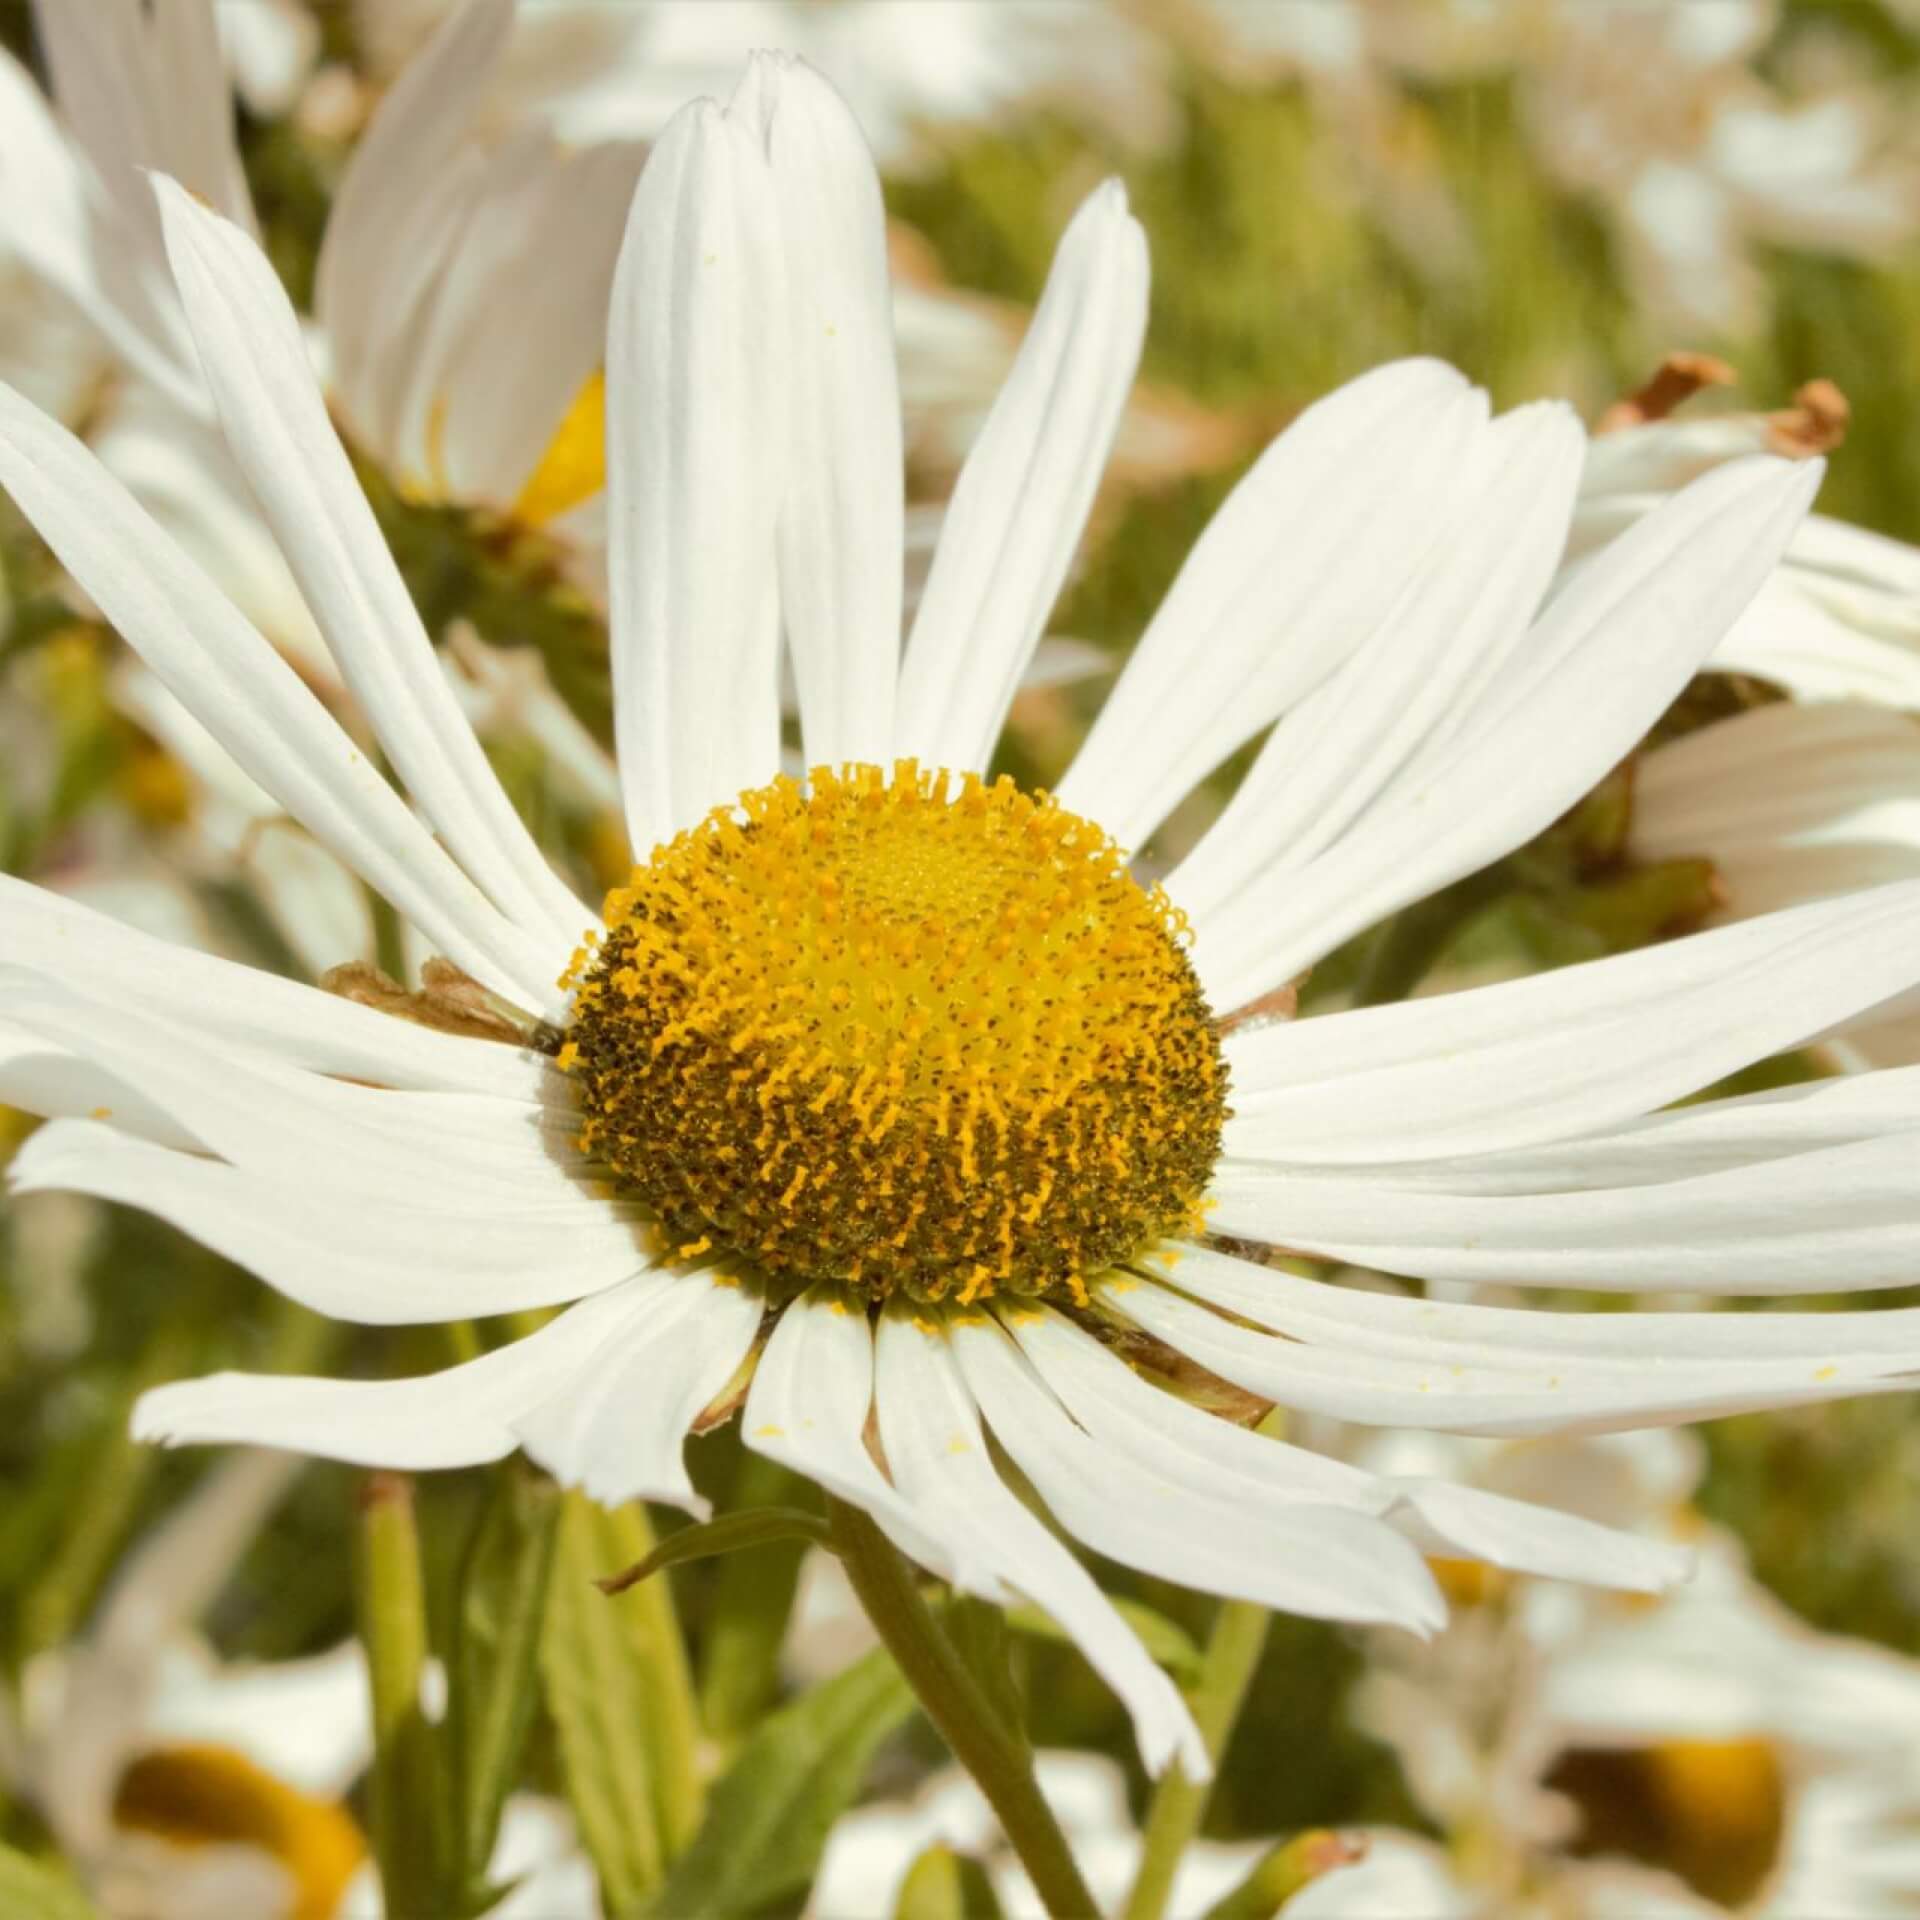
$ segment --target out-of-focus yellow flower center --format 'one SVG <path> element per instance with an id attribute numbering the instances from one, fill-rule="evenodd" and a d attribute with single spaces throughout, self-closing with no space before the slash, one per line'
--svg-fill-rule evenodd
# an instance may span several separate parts
<path id="1" fill-rule="evenodd" d="M 534 526 L 543 526 L 601 491 L 606 479 L 605 376 L 597 371 L 579 389 L 561 423 L 527 480 L 514 506 L 514 518 Z"/>
<path id="2" fill-rule="evenodd" d="M 1548 1776 L 1548 1784 L 1574 1801 L 1583 1821 L 1577 1851 L 1584 1855 L 1623 1855 L 1672 1872 L 1705 1898 L 1730 1908 L 1742 1907 L 1760 1891 L 1777 1863 L 1785 1826 L 1787 1781 L 1777 1749 L 1761 1738 L 1720 1741 L 1678 1740 L 1627 1749 L 1580 1748 L 1563 1753 Z"/>
<path id="3" fill-rule="evenodd" d="M 360 1831 L 342 1807 L 289 1786 L 239 1753 L 214 1744 L 183 1743 L 154 1749 L 135 1759 L 121 1774 L 113 1814 L 121 1828 L 147 1833 L 184 1848 L 221 1845 L 258 1847 L 284 1867 L 295 1893 L 288 1920 L 330 1920 L 366 1851 Z"/>
<path id="4" fill-rule="evenodd" d="M 1137 886 L 1119 849 L 1095 826 L 1012 784 L 926 773 L 905 763 L 815 770 L 806 787 L 784 776 L 677 837 L 606 899 L 607 937 L 575 963 L 575 1015 L 560 1060 L 581 1085 L 585 1147 L 614 1168 L 658 1216 L 677 1254 L 737 1254 L 782 1289 L 832 1279 L 885 1295 L 969 1302 L 994 1292 L 1082 1294 L 1085 1279 L 1171 1231 L 1194 1228 L 1225 1118 L 1226 1076 L 1210 1016 L 1183 948 L 1184 924 L 1162 892 Z"/>

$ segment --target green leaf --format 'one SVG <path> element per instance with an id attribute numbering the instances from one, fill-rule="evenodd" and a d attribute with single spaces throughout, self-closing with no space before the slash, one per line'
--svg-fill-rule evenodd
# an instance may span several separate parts
<path id="1" fill-rule="evenodd" d="M 981 1863 L 936 1843 L 917 1857 L 904 1879 L 893 1910 L 893 1920 L 1002 1920 L 1002 1910 L 987 1874 Z"/>
<path id="2" fill-rule="evenodd" d="M 59 1867 L 34 1860 L 8 1847 L 0 1846 L 0 1911 L 11 1920 L 96 1920 L 96 1909 L 81 1890 Z"/>
<path id="3" fill-rule="evenodd" d="M 733 1920 L 804 1889 L 811 1882 L 834 1820 L 858 1797 L 876 1749 L 914 1712 L 914 1696 L 889 1655 L 879 1649 L 763 1722 L 713 1792 L 707 1819 L 693 1844 L 647 1911 L 662 1920 L 698 1915 L 704 1920 Z"/>
<path id="4" fill-rule="evenodd" d="M 1201 1663 L 1200 1651 L 1189 1634 L 1172 1620 L 1135 1600 L 1109 1595 L 1109 1600 L 1156 1662 L 1177 1679 L 1185 1681 L 1198 1674 Z M 1021 1603 L 1006 1610 L 1007 1625 L 1014 1631 L 1072 1646 L 1072 1637 L 1039 1607 Z"/>
<path id="5" fill-rule="evenodd" d="M 485 1880 L 506 1798 L 517 1776 L 537 1697 L 537 1659 L 558 1534 L 561 1495 L 552 1481 L 514 1461 L 498 1470 L 491 1497 L 474 1530 L 463 1567 L 450 1675 L 447 1728 L 457 1796 L 454 1826 L 461 1884 L 468 1890 L 469 1912 L 484 1911 L 487 1890 Z"/>
<path id="6" fill-rule="evenodd" d="M 825 1521 L 800 1509 L 762 1508 L 727 1515 L 679 1530 L 636 1563 L 617 1574 L 597 1578 L 595 1584 L 609 1596 L 625 1592 L 669 1566 L 774 1543 L 793 1541 L 824 1546 L 829 1542 Z"/>
<path id="7" fill-rule="evenodd" d="M 564 1495 L 540 1656 L 547 1706 L 557 1729 L 564 1784 L 611 1913 L 624 1912 L 657 1885 L 668 1863 L 689 1844 L 699 1826 L 704 1796 L 699 1762 L 700 1728 L 669 1581 L 653 1580 L 613 1598 L 598 1590 L 596 1581 L 610 1571 L 648 1558 L 656 1544 L 645 1510 L 636 1504 L 609 1511 L 576 1491 Z"/>
<path id="8" fill-rule="evenodd" d="M 375 1748 L 371 1792 L 373 1849 L 378 1863 L 387 1913 L 397 1920 L 419 1920 L 448 1911 L 444 1873 L 447 1850 L 438 1745 L 420 1698 L 428 1645 L 424 1586 L 411 1483 L 403 1474 L 369 1473 L 361 1497 L 356 1560 L 356 1613 L 368 1660 Z"/>
<path id="9" fill-rule="evenodd" d="M 789 1540 L 723 1561 L 703 1620 L 699 1682 L 702 1717 L 711 1736 L 730 1751 L 780 1697 L 780 1654 L 796 1594 L 806 1544 Z M 738 1509 L 789 1506 L 809 1492 L 807 1484 L 780 1463 L 742 1449 L 729 1503 Z"/>

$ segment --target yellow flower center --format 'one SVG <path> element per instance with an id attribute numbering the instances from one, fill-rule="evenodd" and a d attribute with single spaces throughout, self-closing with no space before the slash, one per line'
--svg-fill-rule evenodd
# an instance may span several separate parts
<path id="1" fill-rule="evenodd" d="M 1584 1856 L 1623 1855 L 1672 1872 L 1702 1896 L 1728 1907 L 1743 1907 L 1762 1890 L 1778 1861 L 1785 1827 L 1787 1782 L 1778 1751 L 1766 1740 L 1753 1737 L 1724 1740 L 1673 1740 L 1635 1749 L 1580 1748 L 1562 1754 L 1548 1776 L 1548 1784 L 1575 1802 L 1583 1823 L 1575 1851 Z"/>
<path id="2" fill-rule="evenodd" d="M 291 1787 L 238 1752 L 213 1744 L 185 1743 L 153 1749 L 135 1759 L 120 1776 L 113 1814 L 118 1825 L 188 1849 L 217 1845 L 254 1846 L 271 1856 L 285 1869 L 294 1893 L 287 1920 L 330 1920 L 366 1851 L 358 1827 L 341 1806 Z"/>
<path id="3" fill-rule="evenodd" d="M 574 966 L 575 1014 L 560 1060 L 581 1085 L 585 1148 L 609 1164 L 656 1214 L 676 1254 L 734 1253 L 783 1290 L 825 1279 L 918 1299 L 969 1302 L 994 1292 L 1083 1294 L 1084 1280 L 1169 1231 L 1194 1228 L 1225 1118 L 1226 1076 L 1209 1012 L 1183 948 L 1185 925 L 1164 894 L 1133 882 L 1121 851 L 1095 826 L 1012 784 L 926 773 L 902 761 L 890 777 L 872 765 L 814 770 L 807 787 L 782 776 L 662 847 L 606 900 L 607 937 Z"/>

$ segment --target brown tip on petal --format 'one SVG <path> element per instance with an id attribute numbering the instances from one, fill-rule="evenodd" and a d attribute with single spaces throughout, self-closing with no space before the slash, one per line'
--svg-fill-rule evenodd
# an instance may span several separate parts
<path id="1" fill-rule="evenodd" d="M 1605 434 L 1666 419 L 1682 404 L 1706 387 L 1732 385 L 1737 377 L 1732 366 L 1714 356 L 1690 351 L 1669 352 L 1655 372 L 1638 389 L 1613 404 L 1602 415 L 1594 431 Z"/>
<path id="2" fill-rule="evenodd" d="M 1339 1868 L 1357 1864 L 1366 1858 L 1370 1850 L 1370 1838 L 1364 1833 L 1321 1830 L 1302 1835 L 1299 1843 L 1303 1856 L 1303 1863 L 1314 1877 Z"/>
<path id="3" fill-rule="evenodd" d="M 1223 1035 L 1249 1024 L 1292 1020 L 1297 1014 L 1300 988 L 1306 976 L 1300 978 L 1230 1011 L 1216 1021 L 1216 1032 Z"/>
<path id="4" fill-rule="evenodd" d="M 1821 378 L 1803 384 L 1796 393 L 1794 406 L 1768 415 L 1768 442 L 1773 451 L 1790 458 L 1804 458 L 1827 453 L 1842 444 L 1850 421 L 1851 407 L 1843 392 L 1832 380 Z"/>

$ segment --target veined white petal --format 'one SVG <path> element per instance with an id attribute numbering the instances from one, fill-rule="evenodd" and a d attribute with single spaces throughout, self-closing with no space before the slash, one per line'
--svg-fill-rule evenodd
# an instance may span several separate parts
<path id="1" fill-rule="evenodd" d="M 1690 1549 L 1594 1522 L 1583 1517 L 1471 1487 L 1433 1479 L 1397 1479 L 1392 1482 L 1405 1500 L 1407 1535 L 1428 1552 L 1461 1555 L 1514 1571 L 1629 1591 L 1662 1592 L 1680 1583 L 1691 1575 L 1695 1558 Z"/>
<path id="2" fill-rule="evenodd" d="M 259 1176 L 225 1164 L 155 1146 L 89 1120 L 55 1120 L 34 1134 L 10 1164 L 14 1192 L 70 1191 L 144 1208 L 254 1272 L 281 1293 L 332 1317 L 372 1324 L 409 1324 L 487 1315 L 574 1300 L 614 1285 L 649 1265 L 639 1226 L 609 1202 L 603 1213 L 502 1208 L 480 1216 L 428 1204 L 431 1195 L 401 1201 Z"/>
<path id="3" fill-rule="evenodd" d="M 778 1461 L 866 1511 L 911 1557 L 967 1592 L 1000 1604 L 1006 1596 L 991 1567 L 974 1556 L 964 1535 L 951 1543 L 901 1496 L 881 1472 L 866 1444 L 866 1427 L 873 1400 L 874 1342 L 863 1303 L 849 1301 L 833 1290 L 817 1288 L 791 1303 L 782 1313 L 755 1370 L 743 1418 L 742 1438 L 750 1448 Z"/>
<path id="4" fill-rule="evenodd" d="M 839 94 L 811 67 L 786 55 L 755 54 L 734 107 L 763 126 L 786 261 L 791 466 L 780 513 L 779 561 L 782 607 L 795 670 L 805 758 L 809 766 L 852 760 L 884 765 L 891 758 L 903 591 L 904 479 L 899 383 L 895 359 L 884 214 L 878 177 L 861 130 Z"/>
<path id="5" fill-rule="evenodd" d="M 1360 1188 L 1373 1183 L 1401 1190 L 1494 1196 L 1653 1185 L 1783 1158 L 1898 1131 L 1920 1132 L 1920 1067 L 1867 1072 L 1666 1110 L 1564 1142 L 1418 1161 L 1339 1167 L 1334 1177 Z M 1235 1121 L 1227 1122 L 1224 1162 L 1288 1167 L 1260 1153 L 1239 1154 Z M 1333 1170 L 1313 1169 L 1318 1179 Z"/>
<path id="6" fill-rule="evenodd" d="M 963 1382 L 944 1332 L 924 1331 L 906 1316 L 887 1313 L 879 1326 L 876 1397 L 880 1434 L 892 1478 L 901 1495 L 944 1535 L 964 1537 L 982 1560 L 1056 1619 L 1128 1709 L 1145 1766 L 1157 1774 L 1177 1758 L 1190 1780 L 1205 1780 L 1212 1772 L 1206 1745 L 1177 1690 L 1140 1644 L 1085 1570 L 1003 1484 L 990 1461 L 974 1401 Z"/>
<path id="7" fill-rule="evenodd" d="M 212 1044 L 318 1072 L 398 1088 L 481 1093 L 519 1101 L 562 1102 L 565 1085 L 548 1059 L 513 1047 L 434 1031 L 288 979 L 155 938 L 64 897 L 10 876 L 0 874 L 0 940 L 8 960 L 91 999 L 164 1018 L 185 1015 Z"/>
<path id="8" fill-rule="evenodd" d="M 377 446 L 392 448 L 403 391 L 393 363 L 403 362 L 445 257 L 448 238 L 447 206 L 475 159 L 462 153 L 474 113 L 511 32 L 516 0 L 472 0 L 449 14 L 425 49 L 409 64 L 386 95 L 357 143 L 332 202 L 315 272 L 314 309 L 325 333 L 348 419 Z"/>
<path id="9" fill-rule="evenodd" d="M 1688 1094 L 1761 1057 L 1809 1042 L 1899 998 L 1920 970 L 1920 881 L 1802 907 L 1651 948 L 1511 983 L 1232 1034 L 1224 1045 L 1234 1089 L 1234 1151 L 1300 1165 L 1417 1160 L 1527 1145 L 1597 1130 Z"/>
<path id="10" fill-rule="evenodd" d="M 1761 459 L 1733 464 L 1708 475 L 1622 536 L 1562 590 L 1514 657 L 1514 670 L 1495 679 L 1479 713 L 1450 739 L 1418 754 L 1361 822 L 1306 868 L 1252 885 L 1196 924 L 1195 963 L 1214 1005 L 1231 1009 L 1283 984 L 1354 933 L 1519 845 L 1578 799 L 1641 738 L 1759 586 L 1802 518 L 1820 478 L 1819 462 L 1795 464 Z M 1554 753 L 1534 753 L 1533 743 L 1551 739 Z"/>
<path id="11" fill-rule="evenodd" d="M 1708 857 L 1727 899 L 1726 914 L 1742 917 L 1895 879 L 1920 878 L 1920 728 L 1910 715 L 1848 704 L 1812 707 L 1782 703 L 1746 712 L 1659 747 L 1638 761 L 1634 773 L 1632 847 L 1642 860 Z"/>
<path id="12" fill-rule="evenodd" d="M 1647 1312 L 1595 1314 L 1458 1305 L 1309 1280 L 1194 1246 L 1139 1263 L 1148 1282 L 1104 1282 L 1102 1300 L 1222 1376 L 1290 1406 L 1371 1424 L 1484 1434 L 1597 1433 L 1909 1387 L 1920 1370 L 1920 1310 L 1896 1309 L 1867 1314 Z M 1218 1307 L 1265 1332 L 1219 1317 Z"/>
<path id="13" fill-rule="evenodd" d="M 1627 1189 L 1494 1196 L 1409 1190 L 1224 1162 L 1216 1179 L 1210 1227 L 1228 1236 L 1285 1246 L 1393 1273 L 1424 1278 L 1583 1287 L 1613 1291 L 1692 1291 L 1755 1295 L 1865 1290 L 1906 1284 L 1920 1268 L 1920 1132 L 1904 1130 L 1805 1153 Z"/>
<path id="14" fill-rule="evenodd" d="M 71 1051 L 23 1027 L 0 1021 L 0 1103 L 26 1113 L 47 1118 L 111 1117 L 116 1125 L 163 1145 L 192 1148 L 197 1138 L 107 1066 Z"/>
<path id="15" fill-rule="evenodd" d="M 1021 677 L 1060 590 L 1080 538 L 1135 374 L 1146 322 L 1148 265 L 1145 239 L 1119 182 L 1110 180 L 1088 197 L 1061 240 L 1049 279 L 1017 358 L 959 476 L 909 640 L 900 686 L 894 750 L 935 767 L 984 771 Z"/>
<path id="16" fill-rule="evenodd" d="M 644 1308 L 656 1277 L 646 1273 L 571 1307 L 541 1329 L 456 1367 L 413 1378 L 367 1381 L 227 1372 L 150 1389 L 134 1406 L 131 1429 L 136 1440 L 166 1444 L 246 1444 L 283 1448 L 323 1458 L 404 1470 L 465 1466 L 503 1458 L 520 1444 L 512 1421 L 580 1378 L 609 1340 L 617 1339 Z"/>
<path id="17" fill-rule="evenodd" d="M 504 793 L 435 658 L 433 647 L 331 422 L 310 368 L 298 318 L 265 257 L 247 235 L 196 204 L 176 183 L 154 182 L 177 282 L 229 443 L 343 672 L 397 770 L 443 841 L 502 913 L 550 954 L 549 973 L 557 978 L 594 917 L 552 872 Z"/>
<path id="18" fill-rule="evenodd" d="M 1392 1504 L 1393 1495 L 1375 1476 L 1345 1462 L 1249 1431 L 1205 1412 L 1152 1385 L 1090 1335 L 1050 1308 L 1029 1313 L 1010 1309 L 1000 1317 L 1044 1381 L 1081 1427 L 1118 1460 L 1145 1464 L 1219 1488 L 1248 1507 L 1282 1517 L 1299 1503 L 1338 1505 L 1379 1515 Z"/>
<path id="19" fill-rule="evenodd" d="M 642 1303 L 586 1373 L 512 1422 L 529 1456 L 558 1478 L 610 1507 L 638 1497 L 664 1501 L 705 1519 L 711 1505 L 693 1491 L 684 1466 L 683 1445 L 695 1418 L 724 1390 L 751 1349 L 763 1315 L 760 1293 L 710 1270 L 655 1275 Z"/>
<path id="20" fill-rule="evenodd" d="M 270 1061 L 240 1057 L 209 1048 L 204 1035 L 161 1015 L 106 1005 L 0 965 L 0 999 L 14 1025 L 76 1055 L 89 1056 L 135 1091 L 136 1099 L 171 1117 L 193 1142 L 252 1172 L 299 1181 L 321 1160 L 324 1185 L 370 1193 L 423 1193 L 442 1205 L 456 1196 L 476 1217 L 494 1210 L 548 1208 L 598 1217 L 611 1196 L 571 1145 L 578 1123 L 569 1103 L 555 1106 L 461 1093 L 400 1092 L 321 1077 Z"/>
<path id="21" fill-rule="evenodd" d="M 1219 820 L 1167 880 L 1170 893 L 1189 914 L 1204 916 L 1261 872 L 1296 870 L 1321 853 L 1375 804 L 1390 804 L 1396 779 L 1429 742 L 1457 731 L 1511 659 L 1559 563 L 1586 437 L 1577 417 L 1559 404 L 1539 404 L 1494 421 L 1456 482 L 1457 499 L 1439 549 L 1383 620 L 1377 632 L 1281 719 Z"/>
<path id="22" fill-rule="evenodd" d="M 126 491 L 70 433 L 0 385 L 0 483 L 119 632 L 249 775 L 463 968 L 496 991 L 537 1010 L 557 1005 L 551 941 L 535 940 L 490 906 L 273 648 L 165 536 Z"/>
<path id="23" fill-rule="evenodd" d="M 1097 821 L 1125 845 L 1136 846 L 1195 783 L 1341 664 L 1373 632 L 1423 565 L 1453 510 L 1461 471 L 1486 428 L 1486 398 L 1439 361 L 1413 360 L 1378 368 L 1307 408 L 1268 449 L 1213 518 L 1137 646 L 1060 789 L 1062 804 Z"/>
<path id="24" fill-rule="evenodd" d="M 745 118 L 699 101 L 676 116 L 653 149 L 634 200 L 613 289 L 608 352 L 608 488 L 611 645 L 617 743 L 631 845 L 640 854 L 773 776 L 778 767 L 775 523 L 786 474 L 787 331 L 778 209 L 762 144 Z"/>
<path id="25" fill-rule="evenodd" d="M 949 1337 L 965 1381 L 995 1435 L 1067 1532 L 1124 1565 L 1188 1586 L 1308 1616 L 1436 1631 L 1445 1621 L 1445 1605 L 1421 1557 L 1398 1534 L 1367 1513 L 1295 1498 L 1278 1514 L 1246 1502 L 1205 1476 L 1166 1472 L 1139 1449 L 1118 1470 L 1111 1448 L 1076 1425 L 998 1323 L 987 1319 L 955 1325 Z M 1137 1414 L 1144 1438 L 1154 1438 L 1158 1427 Z"/>

